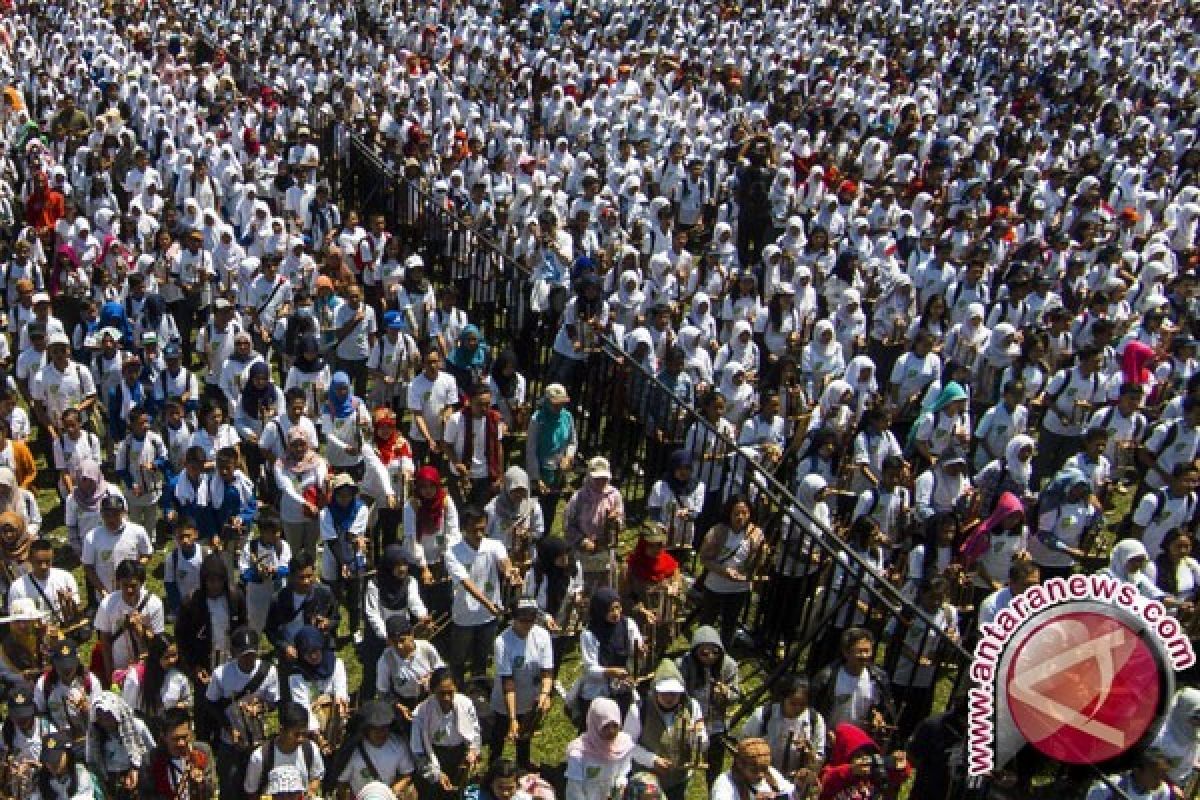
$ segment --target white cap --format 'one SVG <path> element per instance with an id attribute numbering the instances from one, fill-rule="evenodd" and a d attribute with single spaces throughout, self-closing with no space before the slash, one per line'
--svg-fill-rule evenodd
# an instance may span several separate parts
<path id="1" fill-rule="evenodd" d="M 70 340 L 63 332 L 55 332 L 48 337 L 47 345 L 50 347 L 57 345 L 61 345 L 70 347 Z"/>

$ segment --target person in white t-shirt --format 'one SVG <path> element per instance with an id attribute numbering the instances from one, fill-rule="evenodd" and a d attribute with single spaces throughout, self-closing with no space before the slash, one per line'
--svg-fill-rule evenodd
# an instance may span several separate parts
<path id="1" fill-rule="evenodd" d="M 397 798 L 409 796 L 413 786 L 412 777 L 415 767 L 408 745 L 391 731 L 396 713 L 386 701 L 376 700 L 365 705 L 360 713 L 363 726 L 361 745 L 352 752 L 337 782 L 348 787 L 357 796 L 369 783 L 378 782 L 388 787 Z"/>
<path id="2" fill-rule="evenodd" d="M 490 701 L 495 717 L 489 745 L 493 760 L 501 756 L 506 740 L 515 742 L 517 761 L 522 764 L 530 764 L 532 738 L 537 729 L 537 719 L 543 718 L 550 707 L 554 682 L 554 657 L 552 640 L 548 631 L 537 623 L 541 613 L 535 599 L 525 596 L 518 601 L 511 624 L 494 642 L 495 673 Z"/>
<path id="3" fill-rule="evenodd" d="M 453 583 L 452 622 L 449 646 L 450 663 L 460 678 L 466 675 L 468 662 L 474 674 L 486 674 L 489 655 L 495 639 L 499 616 L 503 613 L 503 590 L 505 582 L 519 582 L 508 559 L 507 551 L 502 542 L 486 537 L 487 517 L 479 508 L 469 507 L 461 513 L 462 538 L 448 549 L 445 557 L 447 573 Z"/>
<path id="4" fill-rule="evenodd" d="M 126 520 L 126 508 L 124 499 L 119 494 L 104 495 L 100 502 L 101 524 L 88 531 L 83 540 L 82 560 L 89 587 L 101 597 L 116 590 L 116 566 L 126 559 L 132 559 L 147 563 L 154 549 L 150 537 L 144 528 Z"/>
<path id="5" fill-rule="evenodd" d="M 120 591 L 110 592 L 101 602 L 95 618 L 95 628 L 99 635 L 105 675 L 110 675 L 114 670 L 126 668 L 147 651 L 150 639 L 165 631 L 165 613 L 161 600 L 145 589 L 146 567 L 141 561 L 131 558 L 120 561 L 114 575 Z"/>

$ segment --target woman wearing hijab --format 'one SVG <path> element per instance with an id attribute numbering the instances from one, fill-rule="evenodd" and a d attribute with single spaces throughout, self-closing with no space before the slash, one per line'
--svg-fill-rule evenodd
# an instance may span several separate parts
<path id="1" fill-rule="evenodd" d="M 825 318 L 816 322 L 812 339 L 804 349 L 802 358 L 801 371 L 807 384 L 810 397 L 822 396 L 829 382 L 840 378 L 844 373 L 846 364 L 842 346 L 836 337 L 833 323 Z"/>
<path id="2" fill-rule="evenodd" d="M 662 478 L 653 485 L 647 504 L 649 519 L 662 525 L 670 548 L 690 549 L 697 544 L 694 529 L 696 520 L 702 511 L 706 490 L 705 483 L 700 480 L 694 467 L 692 452 L 680 448 L 670 454 Z"/>
<path id="3" fill-rule="evenodd" d="M 26 531 L 36 538 L 40 530 L 42 518 L 36 499 L 31 491 L 21 488 L 12 469 L 6 466 L 0 466 L 0 512 L 6 511 L 15 513 L 21 516 L 24 521 Z"/>
<path id="4" fill-rule="evenodd" d="M 591 704 L 586 713 L 583 733 L 567 746 L 566 782 L 566 800 L 606 800 L 622 793 L 631 773 L 634 740 L 622 730 L 623 713 L 618 704 L 607 698 L 601 697 Z"/>
<path id="5" fill-rule="evenodd" d="M 506 436 L 524 430 L 528 423 L 529 409 L 527 401 L 527 380 L 519 371 L 519 366 L 516 355 L 512 350 L 502 350 L 491 365 L 488 385 L 492 395 L 493 408 L 498 411 L 503 422 Z"/>
<path id="6" fill-rule="evenodd" d="M 502 542 L 516 563 L 525 563 L 532 555 L 532 546 L 539 542 L 545 534 L 545 526 L 540 505 L 532 497 L 529 480 L 525 471 L 518 466 L 508 467 L 504 475 L 502 490 L 483 507 L 487 518 L 487 537 Z"/>
<path id="7" fill-rule="evenodd" d="M 6 596 L 11 584 L 31 569 L 28 562 L 30 548 L 37 537 L 29 530 L 26 520 L 21 514 L 11 510 L 0 511 L 0 562 L 3 566 L 0 570 L 0 585 Z"/>
<path id="8" fill-rule="evenodd" d="M 123 497 L 118 487 L 106 481 L 99 463 L 91 459 L 85 459 L 79 464 L 75 473 L 75 486 L 67 498 L 64 509 L 64 523 L 67 527 L 69 544 L 77 556 L 81 554 L 83 537 L 86 533 L 101 524 L 100 503 L 107 496 Z"/>
<path id="9" fill-rule="evenodd" d="M 843 357 L 863 351 L 867 343 L 867 320 L 862 308 L 862 300 L 860 290 L 848 287 L 842 294 L 838 309 L 832 319 L 832 324 L 837 334 L 837 341 L 841 346 Z"/>
<path id="10" fill-rule="evenodd" d="M 523 593 L 534 598 L 542 612 L 541 624 L 552 634 L 556 665 L 561 664 L 564 651 L 579 630 L 587 621 L 584 617 L 587 610 L 582 568 L 564 539 L 559 536 L 548 536 L 537 542 L 535 559 L 524 577 Z"/>
<path id="11" fill-rule="evenodd" d="M 352 393 L 350 378 L 346 373 L 339 371 L 333 375 L 329 391 L 321 408 L 319 427 L 326 444 L 326 457 L 334 472 L 349 474 L 356 481 L 362 480 L 365 472 L 364 446 L 372 437 L 371 420 L 365 403 Z"/>
<path id="12" fill-rule="evenodd" d="M 1110 399 L 1114 400 L 1119 396 L 1121 385 L 1134 384 L 1142 387 L 1144 397 L 1150 398 L 1155 389 L 1157 382 L 1153 368 L 1157 355 L 1151 347 L 1139 341 L 1134 340 L 1126 343 L 1121 354 L 1121 371 L 1109 384 L 1108 393 Z"/>
<path id="13" fill-rule="evenodd" d="M 578 727 L 587 717 L 589 705 L 599 698 L 608 698 L 616 701 L 622 709 L 627 709 L 635 696 L 634 673 L 645 655 L 645 644 L 636 623 L 626 614 L 617 591 L 610 588 L 601 588 L 593 592 L 588 607 L 587 625 L 580 637 L 580 654 L 582 674 L 567 696 L 575 701 L 569 710 Z"/>
<path id="14" fill-rule="evenodd" d="M 1001 386 L 1001 378 L 1021 354 L 1021 338 L 1016 329 L 1008 322 L 1000 322 L 993 328 L 981 353 L 977 363 L 974 398 L 979 403 L 989 407 L 999 399 Z"/>
<path id="15" fill-rule="evenodd" d="M 409 442 L 400 434 L 395 412 L 388 408 L 377 408 L 373 414 L 372 439 L 366 450 L 366 468 L 362 488 L 363 493 L 372 499 L 378 533 L 375 546 L 384 547 L 399 540 L 399 531 L 402 521 L 402 508 L 407 499 L 414 472 L 413 454 Z"/>
<path id="16" fill-rule="evenodd" d="M 929 463 L 940 458 L 952 448 L 964 448 L 970 444 L 971 427 L 968 406 L 969 399 L 966 391 L 958 382 L 950 381 L 945 384 L 929 409 L 924 413 L 913 427 L 910 442 L 913 452 Z"/>
<path id="17" fill-rule="evenodd" d="M 964 321 L 953 326 L 947 334 L 942 354 L 943 359 L 963 365 L 974 375 L 981 355 L 986 349 L 991 333 L 984 323 L 985 311 L 982 303 L 970 303 Z"/>
<path id="18" fill-rule="evenodd" d="M 853 387 L 846 380 L 834 379 L 826 385 L 821 395 L 821 400 L 811 417 L 806 433 L 807 437 L 819 430 L 827 430 L 833 432 L 837 447 L 849 446 L 857 423 L 855 409 L 855 399 Z"/>
<path id="19" fill-rule="evenodd" d="M 1161 601 L 1167 594 L 1156 585 L 1148 569 L 1149 557 L 1146 547 L 1139 539 L 1123 539 L 1114 545 L 1110 555 L 1110 562 L 1108 567 L 1100 570 L 1098 574 L 1107 575 L 1123 582 L 1133 584 L 1140 595 L 1151 600 Z"/>
<path id="20" fill-rule="evenodd" d="M 622 272 L 617 283 L 616 290 L 609 298 L 609 307 L 614 310 L 616 316 L 614 322 L 626 330 L 631 330 L 639 326 L 644 315 L 647 303 L 646 296 L 641 287 L 641 279 L 637 271 L 630 269 Z"/>
<path id="21" fill-rule="evenodd" d="M 570 401 L 566 389 L 560 384 L 552 383 L 546 387 L 537 410 L 531 415 L 527 435 L 525 468 L 542 509 L 546 528 L 552 527 L 562 491 L 566 484 L 566 476 L 571 469 L 578 444 L 574 415 L 567 407 Z"/>
<path id="22" fill-rule="evenodd" d="M 738 363 L 750 374 L 757 374 L 760 367 L 760 353 L 758 345 L 753 340 L 753 332 L 751 323 L 743 319 L 733 323 L 732 330 L 729 340 L 718 349 L 713 365 L 714 373 L 722 373 L 727 364 Z"/>
<path id="23" fill-rule="evenodd" d="M 1012 493 L 1018 497 L 1031 499 L 1035 496 L 1031 484 L 1033 460 L 1036 444 L 1032 437 L 1024 434 L 1019 434 L 1009 439 L 1003 456 L 990 462 L 977 473 L 973 482 L 980 496 L 980 507 L 984 513 L 991 513 L 999 499 L 1005 493 Z"/>
<path id="24" fill-rule="evenodd" d="M 344 603 L 348 611 L 351 633 L 357 633 L 361 617 L 359 606 L 360 577 L 367 567 L 367 539 L 369 510 L 359 496 L 359 487 L 350 476 L 343 473 L 335 476 L 331 482 L 329 504 L 321 511 L 318 519 L 322 544 L 321 578 L 332 589 L 340 604 Z"/>
<path id="25" fill-rule="evenodd" d="M 468 324 L 461 330 L 455 347 L 446 358 L 446 371 L 453 375 L 462 393 L 467 394 L 472 386 L 483 379 L 486 374 L 489 363 L 489 347 L 484 341 L 480 330 L 475 324 Z"/>
<path id="26" fill-rule="evenodd" d="M 703 333 L 699 328 L 686 324 L 678 333 L 678 347 L 682 350 L 685 360 L 685 367 L 692 379 L 693 384 L 697 393 L 704 393 L 713 385 L 714 377 L 711 354 L 704 344 Z"/>
<path id="27" fill-rule="evenodd" d="M 409 563 L 418 573 L 423 599 L 430 612 L 438 617 L 449 612 L 452 599 L 452 588 L 446 570 L 443 554 L 460 540 L 458 513 L 436 467 L 427 464 L 415 472 L 412 495 L 403 512 L 404 546 Z"/>
<path id="28" fill-rule="evenodd" d="M 289 664 L 290 672 L 287 679 L 289 700 L 305 709 L 309 716 L 309 732 L 316 737 L 318 746 L 333 747 L 341 743 L 329 743 L 322 740 L 319 721 L 314 711 L 315 706 L 321 702 L 330 702 L 339 707 L 343 719 L 349 719 L 349 695 L 346 669 L 342 660 L 328 644 L 328 637 L 314 627 L 306 625 L 298 630 L 293 639 L 298 657 Z"/>
<path id="29" fill-rule="evenodd" d="M 1070 575 L 1078 561 L 1086 556 L 1084 549 L 1086 539 L 1094 528 L 1103 522 L 1103 517 L 1088 500 L 1093 493 L 1092 484 L 1082 472 L 1072 469 L 1062 469 L 1043 489 L 1039 498 L 1039 516 L 1035 536 L 1031 539 L 1029 548 L 1032 559 L 1039 567 L 1043 580 Z"/>
<path id="30" fill-rule="evenodd" d="M 627 560 L 620 585 L 621 602 L 640 623 L 648 641 L 654 644 L 649 653 L 647 664 L 655 664 L 678 633 L 676 617 L 682 598 L 682 574 L 679 563 L 668 551 L 668 535 L 660 524 L 647 523 Z"/>
<path id="31" fill-rule="evenodd" d="M 287 373 L 284 389 L 300 388 L 304 393 L 306 404 L 305 413 L 311 417 L 317 416 L 321 405 L 321 398 L 325 397 L 331 382 L 329 366 L 321 356 L 319 338 L 314 334 L 305 334 L 299 337 L 295 357 Z"/>
<path id="32" fill-rule="evenodd" d="M 1177 690 L 1168 708 L 1164 721 L 1151 746 L 1162 751 L 1170 758 L 1171 769 L 1167 776 L 1175 786 L 1186 786 L 1195 772 L 1195 765 L 1200 757 L 1200 689 L 1188 687 Z"/>
<path id="33" fill-rule="evenodd" d="M 155 746 L 155 740 L 146 723 L 136 717 L 132 708 L 122 698 L 110 691 L 104 691 L 92 704 L 85 744 L 85 759 L 91 772 L 103 785 L 105 797 L 123 796 L 136 789 L 138 774 L 149 753 Z"/>
<path id="34" fill-rule="evenodd" d="M 758 403 L 758 396 L 748 376 L 748 370 L 741 361 L 729 361 L 721 371 L 721 381 L 718 394 L 725 400 L 723 417 L 731 423 L 735 430 L 740 430 L 744 424 L 754 413 Z"/>
<path id="35" fill-rule="evenodd" d="M 264 360 L 254 362 L 248 369 L 246 382 L 242 389 L 240 400 L 236 407 L 233 420 L 235 428 L 242 441 L 239 448 L 249 474 L 259 486 L 263 485 L 261 478 L 264 456 L 259 443 L 268 424 L 284 411 L 284 396 L 281 390 L 271 382 L 269 365 Z"/>
<path id="36" fill-rule="evenodd" d="M 359 650 L 360 661 L 363 667 L 361 691 L 365 699 L 373 697 L 376 690 L 377 661 L 387 647 L 387 621 L 393 617 L 402 616 L 414 626 L 428 621 L 429 614 L 421 599 L 416 579 L 410 574 L 408 561 L 402 545 L 394 543 L 385 547 L 377 565 L 375 575 L 367 581 L 364 595 L 365 639 Z"/>

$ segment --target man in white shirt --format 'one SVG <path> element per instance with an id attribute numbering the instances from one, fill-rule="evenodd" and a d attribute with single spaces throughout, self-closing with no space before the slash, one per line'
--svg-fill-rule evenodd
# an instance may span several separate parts
<path id="1" fill-rule="evenodd" d="M 445 558 L 447 572 L 453 583 L 452 623 L 449 646 L 450 662 L 460 684 L 468 671 L 468 660 L 475 674 L 486 675 L 488 658 L 495 639 L 498 618 L 503 612 L 503 582 L 519 580 L 514 574 L 503 543 L 485 537 L 487 522 L 486 515 L 475 506 L 461 511 L 462 538 L 447 551 Z"/>
<path id="2" fill-rule="evenodd" d="M 346 373 L 351 379 L 355 394 L 365 397 L 367 386 L 367 361 L 376 339 L 378 330 L 374 309 L 364 303 L 363 288 L 354 284 L 346 290 L 346 301 L 336 312 L 333 325 L 336 338 L 335 354 L 338 370 Z"/>
<path id="3" fill-rule="evenodd" d="M 147 563 L 154 549 L 150 537 L 144 528 L 126 520 L 126 503 L 122 496 L 115 494 L 105 495 L 100 503 L 101 525 L 94 527 L 84 535 L 82 559 L 89 587 L 100 599 L 117 589 L 116 576 L 116 566 L 122 562 L 131 559 Z"/>
<path id="4" fill-rule="evenodd" d="M 721 774 L 714 783 L 710 795 L 711 800 L 742 800 L 745 796 L 743 786 L 749 787 L 749 797 L 790 797 L 795 787 L 790 781 L 771 765 L 771 752 L 769 743 L 763 738 L 750 738 L 739 741 L 731 769 Z"/>
<path id="5" fill-rule="evenodd" d="M 246 733 L 236 722 L 245 710 L 254 711 L 256 706 L 264 714 L 281 700 L 278 675 L 275 667 L 259 657 L 259 635 L 249 628 L 239 628 L 232 637 L 234 659 L 217 668 L 211 678 L 206 693 L 207 700 L 218 708 L 227 721 L 220 732 L 218 768 L 222 796 L 239 797 L 245 762 Z M 303 708 L 289 704 L 299 717 L 301 730 L 307 733 L 308 715 Z M 238 704 L 239 713 L 234 713 L 233 705 Z"/>
<path id="6" fill-rule="evenodd" d="M 77 408 L 86 413 L 96 401 L 97 391 L 91 371 L 70 358 L 70 342 L 66 334 L 58 333 L 49 337 L 47 346 L 48 360 L 34 375 L 30 392 L 39 421 L 53 434 L 60 428 L 62 412 L 69 408 Z"/>
<path id="7" fill-rule="evenodd" d="M 511 624 L 494 642 L 495 675 L 490 700 L 491 709 L 496 715 L 490 743 L 491 753 L 501 752 L 506 737 L 515 741 L 517 761 L 521 764 L 530 764 L 532 737 L 536 730 L 534 719 L 549 711 L 554 683 L 554 657 L 552 640 L 548 631 L 537 623 L 541 613 L 535 598 L 525 596 L 518 601 Z"/>
<path id="8" fill-rule="evenodd" d="M 146 570 L 142 562 L 132 559 L 126 559 L 118 564 L 115 575 L 120 590 L 109 594 L 101 602 L 95 618 L 95 627 L 99 635 L 105 674 L 111 674 L 113 670 L 127 668 L 147 651 L 150 639 L 165 631 L 165 612 L 160 598 L 144 589 Z"/>
<path id="9" fill-rule="evenodd" d="M 27 599 L 32 601 L 39 611 L 48 613 L 56 624 L 65 627 L 77 621 L 64 612 L 64 598 L 78 610 L 83 609 L 77 583 L 71 572 L 52 566 L 55 545 L 47 539 L 37 539 L 30 545 L 29 562 L 30 571 L 11 584 L 8 591 L 8 604 L 10 609 L 18 599 Z"/>
<path id="10" fill-rule="evenodd" d="M 339 784 L 348 786 L 356 797 L 368 783 L 379 782 L 389 787 L 398 798 L 407 796 L 412 785 L 412 774 L 416 769 L 407 744 L 390 730 L 395 719 L 395 712 L 387 702 L 377 700 L 366 704 L 361 713 L 364 729 L 362 743 L 351 755 L 338 779 Z"/>
<path id="11" fill-rule="evenodd" d="M 445 424 L 460 399 L 457 383 L 453 376 L 440 370 L 441 357 L 436 349 L 430 348 L 423 358 L 424 370 L 409 383 L 407 406 L 412 414 L 409 433 L 409 438 L 415 460 L 419 463 L 424 463 L 433 455 L 441 454 L 443 450 L 443 435 Z"/>

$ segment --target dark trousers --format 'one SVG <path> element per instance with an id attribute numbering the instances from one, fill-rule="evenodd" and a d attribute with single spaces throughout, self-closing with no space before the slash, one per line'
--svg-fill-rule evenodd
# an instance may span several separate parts
<path id="1" fill-rule="evenodd" d="M 358 646 L 357 651 L 362 667 L 362 681 L 359 696 L 359 705 L 373 699 L 376 694 L 377 663 L 387 646 L 385 641 L 375 636 L 370 626 L 366 626 L 363 642 Z"/>
<path id="2" fill-rule="evenodd" d="M 489 758 L 492 764 L 502 757 L 511 718 L 504 714 L 496 713 L 488 743 L 489 751 Z M 532 736 L 519 736 L 515 743 L 516 760 L 519 765 L 526 766 L 531 765 L 531 754 Z"/>
<path id="3" fill-rule="evenodd" d="M 739 626 L 741 616 L 750 595 L 750 591 L 726 593 L 719 593 L 704 589 L 704 603 L 699 620 L 703 624 L 717 624 L 722 642 L 728 651 L 732 646 Z"/>
<path id="4" fill-rule="evenodd" d="M 1032 488 L 1038 487 L 1043 479 L 1049 481 L 1062 467 L 1065 461 L 1081 449 L 1082 439 L 1077 436 L 1065 436 L 1048 431 L 1043 427 L 1040 433 L 1037 451 L 1034 463 L 1034 470 Z"/>
<path id="5" fill-rule="evenodd" d="M 221 798 L 237 800 L 243 800 L 246 796 L 244 789 L 244 774 L 249 756 L 247 752 L 221 741 L 217 749 L 218 757 L 217 766 L 218 780 Z"/>
<path id="6" fill-rule="evenodd" d="M 458 681 L 463 681 L 468 673 L 468 663 L 470 673 L 477 676 L 486 674 L 489 660 L 497 633 L 498 621 L 493 620 L 481 625 L 469 626 L 451 625 L 449 654 L 451 667 Z"/>

